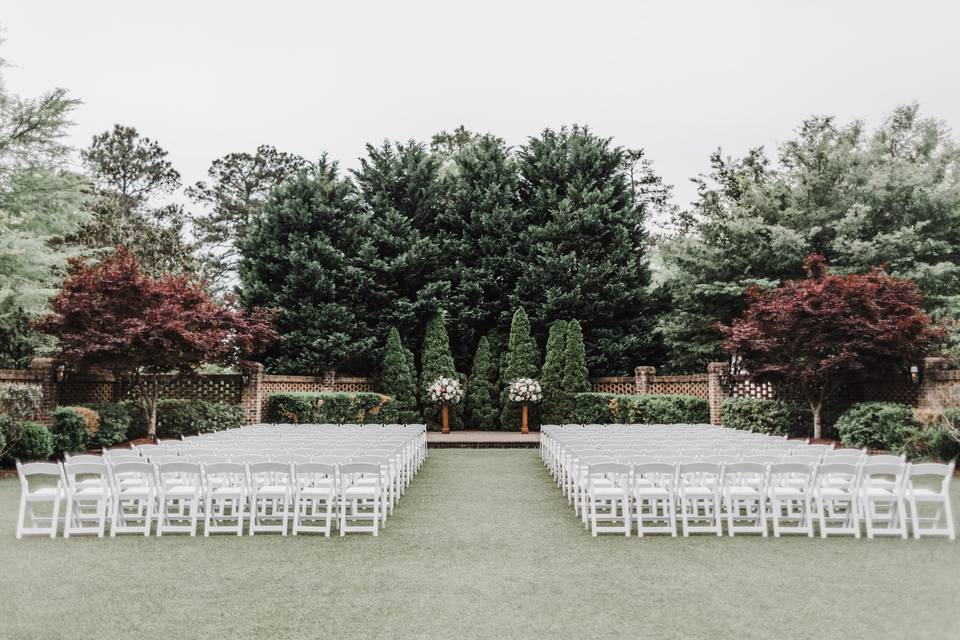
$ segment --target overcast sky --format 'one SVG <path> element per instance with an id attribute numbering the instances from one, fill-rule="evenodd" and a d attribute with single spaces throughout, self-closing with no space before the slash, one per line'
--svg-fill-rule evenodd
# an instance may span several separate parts
<path id="1" fill-rule="evenodd" d="M 756 144 L 771 147 L 788 137 L 804 117 L 815 113 L 865 119 L 873 127 L 897 104 L 919 101 L 925 114 L 960 123 L 960 45 L 957 38 L 960 3 L 949 0 L 926 2 L 835 1 L 577 2 L 415 1 L 375 2 L 188 1 L 0 0 L 0 22 L 7 37 L 0 54 L 15 66 L 5 71 L 8 88 L 27 97 L 61 85 L 82 101 L 71 141 L 78 148 L 115 123 L 130 124 L 165 147 L 187 184 L 203 177 L 211 160 L 228 152 L 250 151 L 263 142 L 313 158 L 325 150 L 347 167 L 355 167 L 366 142 L 410 138 L 427 141 L 434 132 L 459 126 L 499 135 L 514 145 L 545 128 L 580 122 L 628 147 L 644 147 L 682 206 L 695 194 L 688 178 L 706 170 L 709 151 L 718 146 L 735 155 Z"/>

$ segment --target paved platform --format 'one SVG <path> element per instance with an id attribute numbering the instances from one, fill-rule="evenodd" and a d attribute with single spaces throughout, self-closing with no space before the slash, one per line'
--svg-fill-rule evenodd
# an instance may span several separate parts
<path id="1" fill-rule="evenodd" d="M 433 448 L 539 448 L 539 432 L 534 432 L 523 434 L 515 432 L 466 430 L 461 431 L 452 431 L 446 435 L 439 432 L 428 432 L 427 437 L 428 447 Z"/>

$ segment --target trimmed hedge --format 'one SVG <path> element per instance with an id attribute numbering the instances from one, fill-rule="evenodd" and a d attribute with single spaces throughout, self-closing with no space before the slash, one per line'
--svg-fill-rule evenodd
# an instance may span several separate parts
<path id="1" fill-rule="evenodd" d="M 911 406 L 905 404 L 882 402 L 862 402 L 854 405 L 840 416 L 835 425 L 842 444 L 846 447 L 878 449 L 900 452 L 908 440 L 917 435 L 920 429 L 920 425 Z"/>
<path id="2" fill-rule="evenodd" d="M 906 441 L 902 450 L 911 460 L 924 459 L 933 459 L 946 462 L 956 458 L 960 457 L 960 409 L 944 409 L 941 415 L 936 416 L 932 422 L 925 423 L 920 430 Z"/>
<path id="3" fill-rule="evenodd" d="M 268 401 L 267 420 L 276 423 L 351 423 L 368 424 L 391 423 L 398 421 L 397 408 L 391 397 L 371 392 L 345 393 L 338 392 L 325 393 L 279 393 L 270 395 Z"/>
<path id="4" fill-rule="evenodd" d="M 185 435 L 215 432 L 244 425 L 244 415 L 241 406 L 224 403 L 215 403 L 190 399 L 167 399 L 158 401 L 157 414 L 157 437 L 175 439 Z M 147 422 L 145 412 L 139 404 L 125 403 L 132 420 L 128 436 L 134 438 L 145 437 L 147 432 Z"/>
<path id="5" fill-rule="evenodd" d="M 19 426 L 17 440 L 13 443 L 9 453 L 11 457 L 24 461 L 46 461 L 53 455 L 53 436 L 47 427 L 39 423 L 27 421 Z"/>
<path id="6" fill-rule="evenodd" d="M 721 418 L 723 426 L 759 433 L 778 435 L 808 435 L 811 425 L 808 413 L 793 405 L 784 401 L 752 398 L 727 398 L 721 406 Z"/>
<path id="7" fill-rule="evenodd" d="M 676 395 L 631 395 L 600 393 L 578 393 L 576 397 L 576 411 L 575 418 L 577 422 L 587 424 L 625 423 L 640 424 L 701 424 L 709 422 L 709 405 L 706 399 L 692 396 Z"/>
<path id="8" fill-rule="evenodd" d="M 96 412 L 99 418 L 99 427 L 96 434 L 96 443 L 102 446 L 108 446 L 126 441 L 132 418 L 127 403 L 119 402 L 98 404 L 87 404 L 82 406 Z"/>

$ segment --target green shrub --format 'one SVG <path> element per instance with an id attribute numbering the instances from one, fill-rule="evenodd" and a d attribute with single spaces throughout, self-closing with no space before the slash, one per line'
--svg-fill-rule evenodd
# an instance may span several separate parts
<path id="1" fill-rule="evenodd" d="M 166 399 L 158 401 L 157 412 L 157 438 L 175 439 L 187 435 L 194 435 L 198 433 L 209 433 L 240 426 L 245 422 L 242 407 L 226 403 L 214 403 L 201 400 L 185 399 Z M 145 437 L 147 432 L 147 423 L 145 411 L 140 405 L 132 402 L 124 404 L 131 418 L 128 437 L 132 439 Z"/>
<path id="2" fill-rule="evenodd" d="M 20 424 L 17 435 L 17 440 L 13 442 L 10 451 L 11 456 L 22 461 L 47 460 L 53 455 L 53 438 L 51 433 L 44 425 L 28 421 Z"/>
<path id="3" fill-rule="evenodd" d="M 39 413 L 42 400 L 42 394 L 40 389 L 34 386 L 15 384 L 2 384 L 0 388 L 0 413 L 11 417 L 14 422 L 18 424 L 35 416 Z"/>
<path id="4" fill-rule="evenodd" d="M 65 453 L 73 454 L 85 450 L 90 439 L 90 435 L 85 416 L 73 407 L 56 407 L 51 413 L 53 423 L 51 430 L 53 441 L 53 452 L 60 457 Z"/>
<path id="5" fill-rule="evenodd" d="M 375 424 L 396 422 L 398 418 L 397 409 L 389 396 L 368 392 L 350 393 L 328 392 L 326 393 L 279 393 L 270 395 L 268 401 L 267 419 L 272 422 L 281 423 L 362 423 Z"/>
<path id="6" fill-rule="evenodd" d="M 729 398 L 721 405 L 721 417 L 723 425 L 731 428 L 774 435 L 807 435 L 810 425 L 807 412 L 787 402 L 776 400 L 745 398 Z"/>
<path id="7" fill-rule="evenodd" d="M 96 411 L 99 418 L 99 428 L 96 435 L 96 443 L 101 446 L 109 446 L 126 441 L 131 422 L 130 410 L 127 403 L 112 402 L 114 403 L 89 404 L 83 406 Z"/>
<path id="8" fill-rule="evenodd" d="M 916 435 L 920 427 L 911 407 L 903 404 L 882 402 L 866 402 L 855 404 L 840 416 L 835 425 L 842 444 L 847 447 L 900 451 L 907 441 Z"/>
<path id="9" fill-rule="evenodd" d="M 692 396 L 674 395 L 631 395 L 600 393 L 581 393 L 576 395 L 576 421 L 582 423 L 597 423 L 671 424 L 675 423 L 700 424 L 709 422 L 709 403 L 704 399 Z"/>
<path id="10" fill-rule="evenodd" d="M 960 457 L 960 409 L 946 409 L 940 414 L 924 412 L 921 420 L 923 424 L 922 428 L 907 440 L 900 451 L 906 454 L 910 460 L 927 459 L 947 461 Z"/>

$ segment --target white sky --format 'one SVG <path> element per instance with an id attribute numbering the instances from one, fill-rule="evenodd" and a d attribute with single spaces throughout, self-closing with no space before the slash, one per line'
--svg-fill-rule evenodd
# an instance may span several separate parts
<path id="1" fill-rule="evenodd" d="M 28 97 L 60 85 L 85 103 L 77 112 L 72 144 L 85 147 L 91 136 L 117 123 L 130 124 L 165 147 L 187 184 L 203 177 L 211 160 L 231 151 L 251 151 L 262 142 L 312 158 L 326 150 L 346 167 L 355 167 L 366 142 L 412 138 L 425 141 L 435 132 L 462 124 L 472 130 L 494 133 L 517 145 L 546 126 L 583 122 L 622 145 L 643 147 L 684 206 L 696 192 L 687 179 L 707 169 L 708 153 L 718 145 L 735 155 L 759 143 L 771 147 L 789 136 L 803 118 L 813 113 L 866 119 L 872 127 L 897 104 L 920 101 L 924 112 L 956 124 L 960 119 L 960 44 L 957 38 L 960 4 L 951 0 L 899 2 L 873 1 L 542 2 L 520 1 L 283 2 L 0 0 L 0 24 L 7 31 L 0 55 L 16 66 L 6 69 L 7 88 Z"/>

